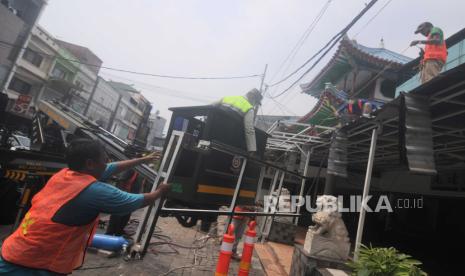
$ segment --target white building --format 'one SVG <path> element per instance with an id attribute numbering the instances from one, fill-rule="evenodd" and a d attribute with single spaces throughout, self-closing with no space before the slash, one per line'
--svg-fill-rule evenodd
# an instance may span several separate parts
<path id="1" fill-rule="evenodd" d="M 159 115 L 159 114 L 158 110 L 155 114 L 150 114 L 149 121 L 149 130 L 150 128 L 147 138 L 147 148 L 150 149 L 163 147 L 164 140 L 164 136 L 163 133 L 167 120 Z"/>
<path id="2" fill-rule="evenodd" d="M 119 93 L 121 97 L 117 106 L 117 111 L 114 118 L 110 131 L 122 139 L 133 141 L 136 137 L 136 133 L 138 128 L 141 123 L 147 108 L 149 108 L 150 104 L 146 98 L 137 90 L 133 86 L 119 82 L 109 81 L 109 84 Z"/>
<path id="3" fill-rule="evenodd" d="M 11 101 L 8 110 L 18 116 L 29 118 L 34 114 L 34 107 L 48 81 L 48 77 L 54 64 L 54 56 L 57 55 L 59 46 L 55 42 L 53 37 L 42 28 L 37 26 L 32 30 L 30 39 L 22 56 L 18 59 L 15 72 L 11 79 L 6 91 Z M 29 97 L 29 108 L 19 110 L 14 107 L 14 103 L 20 95 Z"/>
<path id="4" fill-rule="evenodd" d="M 118 103 L 120 100 L 121 96 L 107 81 L 100 77 L 98 77 L 97 84 L 91 96 L 91 101 L 86 110 L 85 115 L 90 119 L 94 121 L 102 127 L 113 132 L 111 128 L 113 119 L 116 113 L 118 112 L 117 107 Z M 124 139 L 126 138 L 118 136 Z"/>
<path id="5" fill-rule="evenodd" d="M 30 37 L 30 34 L 37 22 L 47 2 L 44 0 L 28 0 L 16 1 L 6 0 L 0 2 L 0 41 L 2 41 L 0 49 L 0 92 L 6 93 L 6 90 L 13 75 L 16 70 L 17 60 L 22 54 L 21 47 L 25 47 Z M 15 47 L 16 44 L 20 47 Z"/>

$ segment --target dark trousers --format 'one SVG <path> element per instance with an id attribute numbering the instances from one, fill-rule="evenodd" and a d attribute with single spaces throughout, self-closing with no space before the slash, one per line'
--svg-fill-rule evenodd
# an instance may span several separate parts
<path id="1" fill-rule="evenodd" d="M 124 233 L 124 229 L 128 222 L 130 218 L 131 214 L 126 214 L 128 215 L 111 215 L 109 221 L 108 228 L 107 226 L 106 234 L 109 235 L 122 236 Z"/>

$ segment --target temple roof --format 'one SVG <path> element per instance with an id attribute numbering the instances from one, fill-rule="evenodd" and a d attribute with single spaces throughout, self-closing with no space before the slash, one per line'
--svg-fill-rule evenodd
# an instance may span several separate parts
<path id="1" fill-rule="evenodd" d="M 334 83 L 347 72 L 351 70 L 350 60 L 366 63 L 376 68 L 383 68 L 389 64 L 394 69 L 401 68 L 403 64 L 405 64 L 412 60 L 411 58 L 389 50 L 384 48 L 374 48 L 361 45 L 345 36 L 341 41 L 337 50 L 331 59 L 311 82 L 300 85 L 303 93 L 307 93 L 318 98 L 326 82 L 332 82 Z"/>
<path id="2" fill-rule="evenodd" d="M 390 62 L 394 62 L 398 64 L 404 64 L 412 60 L 412 58 L 403 55 L 384 48 L 373 48 L 362 45 L 355 42 L 351 40 L 348 41 L 352 44 L 352 46 L 365 53 L 381 60 L 385 60 Z"/>

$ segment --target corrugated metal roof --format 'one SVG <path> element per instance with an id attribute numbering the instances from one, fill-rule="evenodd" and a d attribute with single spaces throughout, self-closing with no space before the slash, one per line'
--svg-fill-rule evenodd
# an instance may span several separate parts
<path id="1" fill-rule="evenodd" d="M 108 82 L 114 89 L 121 90 L 134 93 L 141 93 L 138 91 L 132 86 L 128 84 L 120 82 L 112 81 L 108 81 Z"/>

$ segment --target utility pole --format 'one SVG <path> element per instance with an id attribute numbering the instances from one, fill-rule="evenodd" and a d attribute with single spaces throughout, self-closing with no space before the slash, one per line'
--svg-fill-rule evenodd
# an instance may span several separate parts
<path id="1" fill-rule="evenodd" d="M 266 89 L 264 90 L 263 91 L 264 80 L 266 75 L 268 64 L 266 64 L 264 70 L 264 71 L 261 78 L 260 88 L 259 90 L 262 96 L 264 96 L 265 91 L 266 93 Z M 257 117 L 258 110 L 260 107 L 258 104 L 255 108 L 254 112 L 255 116 L 254 124 L 255 126 L 257 125 L 258 115 Z"/>
<path id="2" fill-rule="evenodd" d="M 90 95 L 85 109 L 83 113 L 84 116 L 87 116 L 87 113 L 92 102 L 94 98 L 94 96 L 96 92 L 96 90 L 100 81 L 100 78 L 97 74 L 97 77 L 92 90 Z M 116 106 L 115 109 L 116 110 L 118 106 Z"/>
<path id="3" fill-rule="evenodd" d="M 268 64 L 266 64 L 265 67 L 261 80 L 260 88 L 260 92 L 263 96 L 264 92 L 263 90 L 264 80 L 266 75 Z"/>

